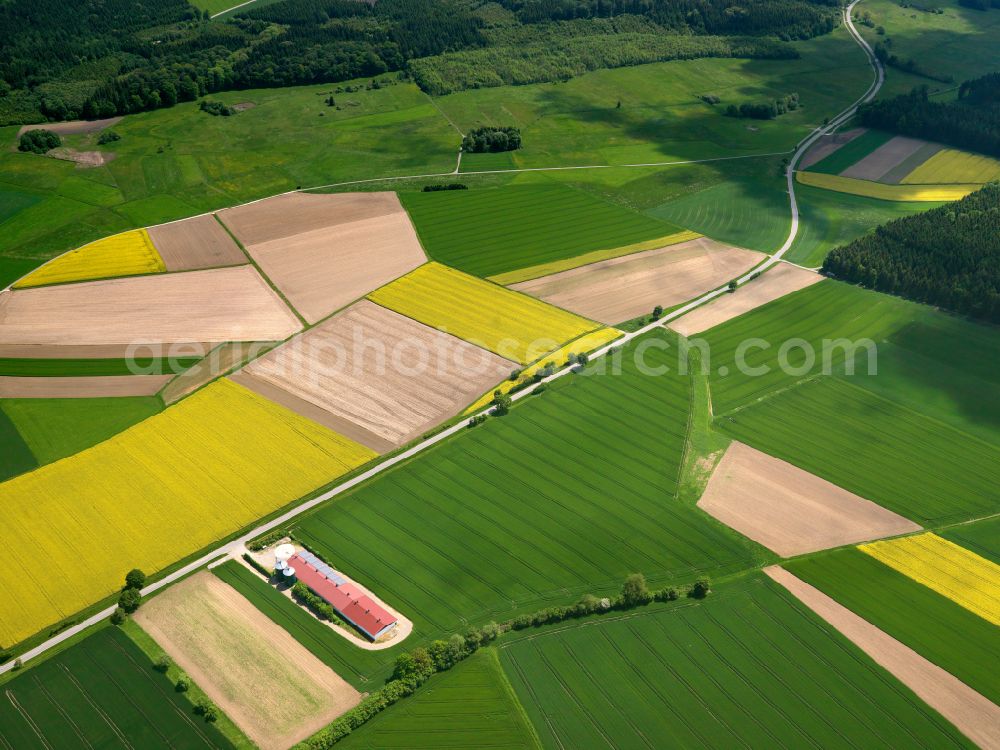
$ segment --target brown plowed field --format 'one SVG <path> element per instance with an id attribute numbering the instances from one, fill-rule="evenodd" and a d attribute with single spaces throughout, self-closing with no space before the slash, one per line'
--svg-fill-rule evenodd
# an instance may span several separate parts
<path id="1" fill-rule="evenodd" d="M 726 245 L 703 237 L 680 244 L 603 261 L 516 284 L 511 287 L 591 319 L 614 325 L 650 312 L 656 306 L 670 307 L 688 300 L 723 284 L 751 268 L 763 259 L 762 254 Z"/>
<path id="2" fill-rule="evenodd" d="M 85 134 L 99 131 L 112 126 L 121 121 L 122 116 L 97 120 L 82 120 L 54 123 L 42 123 L 22 126 L 18 132 L 18 136 L 32 130 L 45 129 L 63 135 L 70 135 Z"/>
<path id="3" fill-rule="evenodd" d="M 1000 747 L 1000 708 L 949 673 L 849 610 L 819 590 L 778 566 L 764 568 L 764 573 L 784 587 L 820 617 L 832 626 L 950 722 L 981 748 L 995 750 Z"/>
<path id="4" fill-rule="evenodd" d="M 212 342 L 283 339 L 300 329 L 299 321 L 251 265 L 230 268 L 136 277 L 18 290 L 0 294 L 0 340 L 6 345 L 124 345 L 133 342 Z"/>
<path id="5" fill-rule="evenodd" d="M 824 277 L 814 272 L 785 263 L 779 263 L 757 278 L 739 287 L 735 293 L 721 296 L 670 323 L 669 327 L 685 336 L 690 336 L 703 332 L 790 293 L 822 281 Z"/>
<path id="6" fill-rule="evenodd" d="M 360 701 L 360 694 L 236 591 L 208 572 L 201 572 L 169 588 L 145 603 L 133 617 L 208 696 L 263 750 L 283 750 L 318 731 Z"/>
<path id="7" fill-rule="evenodd" d="M 922 528 L 909 520 L 799 468 L 738 442 L 733 442 L 712 475 L 698 506 L 718 520 L 782 556 L 786 557 L 918 531 Z"/>
<path id="8" fill-rule="evenodd" d="M 837 150 L 842 146 L 866 132 L 866 128 L 856 128 L 844 132 L 822 137 L 814 144 L 800 161 L 798 165 L 798 169 L 806 169 L 822 160 Z"/>
<path id="9" fill-rule="evenodd" d="M 872 181 L 877 181 L 899 164 L 920 149 L 926 145 L 926 141 L 900 136 L 896 136 L 877 148 L 865 157 L 841 172 L 841 176 Z"/>
<path id="10" fill-rule="evenodd" d="M 123 359 L 131 357 L 167 357 L 172 356 L 184 358 L 205 356 L 215 344 L 192 342 L 183 342 L 169 345 L 150 344 L 133 349 L 127 344 L 95 345 L 40 345 L 0 344 L 0 358 L 74 359 Z"/>
<path id="11" fill-rule="evenodd" d="M 169 272 L 245 264 L 249 262 L 246 256 L 214 216 L 207 215 L 149 228 L 148 233 L 157 251 L 162 258 Z"/>
<path id="12" fill-rule="evenodd" d="M 155 376 L 130 375 L 125 376 L 73 377 L 18 377 L 0 376 L 0 398 L 80 398 L 148 396 L 156 394 L 173 376 Z"/>
<path id="13" fill-rule="evenodd" d="M 516 364 L 445 333 L 440 332 L 366 300 L 360 302 L 247 366 L 234 380 L 379 452 L 401 445 L 461 410 L 478 396 L 508 376 Z"/>

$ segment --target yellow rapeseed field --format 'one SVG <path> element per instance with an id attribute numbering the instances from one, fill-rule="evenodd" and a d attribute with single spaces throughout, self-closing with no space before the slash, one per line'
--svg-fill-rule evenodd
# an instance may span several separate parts
<path id="1" fill-rule="evenodd" d="M 986 183 L 1000 178 L 1000 161 L 989 157 L 953 149 L 943 149 L 908 174 L 901 182 L 905 184 Z"/>
<path id="2" fill-rule="evenodd" d="M 806 171 L 796 172 L 796 180 L 803 184 L 840 192 L 889 201 L 937 202 L 958 200 L 980 188 L 979 184 L 930 185 L 896 185 Z"/>
<path id="3" fill-rule="evenodd" d="M 102 239 L 76 249 L 56 258 L 19 281 L 14 287 L 23 288 L 50 284 L 166 272 L 166 267 L 145 229 L 126 232 Z"/>
<path id="4" fill-rule="evenodd" d="M 900 539 L 876 542 L 859 546 L 861 551 L 935 591 L 996 625 L 1000 625 L 1000 566 L 931 532 Z"/>
<path id="5" fill-rule="evenodd" d="M 540 369 L 550 362 L 560 367 L 565 363 L 569 354 L 589 353 L 609 343 L 623 335 L 621 331 L 614 328 L 603 328 L 587 334 L 542 357 L 538 362 L 523 369 L 521 376 L 517 381 L 506 380 L 499 384 L 496 388 L 492 389 L 465 410 L 465 415 L 480 410 L 492 401 L 494 390 L 500 390 L 505 393 L 510 391 L 521 381 L 530 379 L 536 371 Z"/>
<path id="6" fill-rule="evenodd" d="M 488 277 L 490 281 L 503 285 L 510 285 L 605 260 L 682 243 L 701 237 L 701 233 L 685 230 L 668 236 L 616 248 L 595 251 L 572 257 L 520 269 Z"/>
<path id="7" fill-rule="evenodd" d="M 375 453 L 228 380 L 222 380 L 95 447 L 0 484 L 0 505 L 4 510 L 4 522 L 0 528 L 0 546 L 9 558 L 0 575 L 0 645 L 8 646 L 118 590 L 126 572 L 136 566 L 151 574 L 209 545 L 375 457 Z"/>
<path id="8" fill-rule="evenodd" d="M 442 330 L 522 364 L 527 364 L 564 343 L 603 326 L 597 323 L 532 298 L 432 261 L 370 294 L 368 299 L 427 325 Z"/>

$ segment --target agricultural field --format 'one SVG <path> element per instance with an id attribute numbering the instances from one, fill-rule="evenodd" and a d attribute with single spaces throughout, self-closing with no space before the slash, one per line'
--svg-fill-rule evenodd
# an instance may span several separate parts
<path id="1" fill-rule="evenodd" d="M 543 184 L 423 193 L 402 193 L 401 198 L 430 257 L 439 262 L 477 276 L 496 276 L 543 264 L 561 261 L 588 253 L 662 239 L 681 231 L 680 227 L 607 202 L 585 192 L 557 184 Z"/>
<path id="2" fill-rule="evenodd" d="M 743 274 L 764 259 L 762 255 L 701 237 L 687 242 L 593 263 L 515 284 L 510 287 L 562 308 L 609 325 L 615 325 L 648 313 L 658 306 L 668 309 L 718 287 Z"/>
<path id="3" fill-rule="evenodd" d="M 949 183 L 976 183 L 983 184 L 1000 178 L 1000 161 L 986 156 L 953 149 L 943 149 L 908 174 L 900 181 L 904 184 Z"/>
<path id="4" fill-rule="evenodd" d="M 432 261 L 367 296 L 371 301 L 426 325 L 451 334 L 508 359 L 527 365 L 565 343 L 601 327 L 598 323 Z"/>
<path id="5" fill-rule="evenodd" d="M 200 361 L 201 357 L 149 357 L 138 355 L 128 359 L 111 359 L 101 358 L 67 359 L 8 357 L 0 357 L 0 376 L 9 377 L 100 377 L 123 376 L 133 374 L 154 375 L 173 374 L 185 371 Z"/>
<path id="6" fill-rule="evenodd" d="M 173 272 L 243 264 L 248 263 L 248 258 L 214 215 L 201 215 L 193 218 L 150 227 L 147 231 L 167 270 Z"/>
<path id="7" fill-rule="evenodd" d="M 39 465 L 38 461 L 14 422 L 3 408 L 0 408 L 0 439 L 4 447 L 3 453 L 0 457 L 0 482 L 4 481 L 9 478 L 35 469 Z M 0 407 L 4 405 L 0 402 Z"/>
<path id="8" fill-rule="evenodd" d="M 67 747 L 214 748 L 224 750 L 233 747 L 216 727 L 194 714 L 191 702 L 163 675 L 154 669 L 152 661 L 121 631 L 115 628 L 104 628 L 63 652 L 32 668 L 3 686 L 4 700 L 0 702 L 0 739 L 6 747 L 28 750 Z"/>
<path id="9" fill-rule="evenodd" d="M 930 532 L 895 540 L 880 541 L 860 546 L 860 550 L 906 576 L 944 596 L 995 625 L 1000 624 L 1000 566 Z"/>
<path id="10" fill-rule="evenodd" d="M 489 747 L 496 750 L 532 750 L 541 748 L 539 740 L 501 666 L 495 649 L 485 649 L 478 652 L 444 673 L 437 676 L 416 695 L 355 731 L 339 744 L 346 750 L 416 750 L 420 748 L 439 750 Z"/>
<path id="11" fill-rule="evenodd" d="M 673 745 L 687 747 L 860 746 L 963 747 L 969 744 L 953 727 L 777 585 L 757 575 L 719 587 L 708 601 L 698 604 L 652 605 L 635 613 L 513 639 L 501 649 L 501 661 L 546 748 L 591 747 L 606 743 L 618 746 L 649 747 L 649 737 L 670 738 Z"/>
<path id="12" fill-rule="evenodd" d="M 980 556 L 992 560 L 995 564 L 1000 564 L 1000 516 L 968 524 L 956 526 L 937 532 L 941 536 L 959 544 Z"/>
<path id="13" fill-rule="evenodd" d="M 231 379 L 377 452 L 386 452 L 417 437 L 457 413 L 481 393 L 508 377 L 517 364 L 364 299 L 248 365 Z"/>
<path id="14" fill-rule="evenodd" d="M 920 185 L 887 184 L 841 176 L 799 171 L 796 175 L 797 183 L 843 193 L 886 201 L 923 202 L 942 202 L 959 200 L 980 187 L 978 184 Z"/>
<path id="15" fill-rule="evenodd" d="M 362 696 L 289 634 L 256 609 L 246 598 L 207 571 L 202 571 L 152 598 L 135 613 L 134 619 L 190 677 L 262 750 L 282 750 L 312 734 L 358 703 Z"/>
<path id="16" fill-rule="evenodd" d="M 268 278 L 309 323 L 315 323 L 329 314 L 424 263 L 426 258 L 409 219 L 395 194 L 390 192 L 314 194 L 291 193 L 219 212 L 218 217 L 233 233 Z"/>
<path id="17" fill-rule="evenodd" d="M 922 161 L 922 154 L 928 151 L 935 152 L 939 147 L 935 144 L 931 144 L 920 139 L 896 135 L 863 156 L 853 164 L 842 171 L 841 176 L 848 178 L 880 182 L 888 184 L 898 183 L 899 179 L 892 176 L 902 170 L 903 174 L 909 171 L 910 160 Z"/>
<path id="18" fill-rule="evenodd" d="M 154 396 L 170 381 L 171 375 L 148 376 L 142 375 L 128 376 L 81 377 L 20 377 L 0 376 L 0 399 L 25 398 L 48 398 L 53 399 Z"/>
<path id="19" fill-rule="evenodd" d="M 141 229 L 114 235 L 79 248 L 57 258 L 17 282 L 15 288 L 35 287 L 43 285 L 165 272 L 167 268 L 145 230 Z"/>
<path id="20" fill-rule="evenodd" d="M 89 448 L 162 411 L 162 403 L 155 397 L 114 398 L 85 399 L 0 399 L 0 410 L 13 425 L 40 465 L 51 463 Z"/>
<path id="21" fill-rule="evenodd" d="M 994 702 L 1000 701 L 1000 687 L 996 681 L 995 665 L 1000 657 L 1000 646 L 994 625 L 927 587 L 854 548 L 847 548 L 823 555 L 800 559 L 783 564 L 787 570 L 820 590 L 863 618 L 955 676 Z"/>
<path id="22" fill-rule="evenodd" d="M 643 571 L 655 586 L 740 569 L 764 553 L 690 505 L 676 500 L 688 428 L 689 381 L 682 376 L 646 377 L 633 356 L 638 348 L 649 367 L 674 366 L 674 355 L 662 347 L 674 340 L 668 332 L 655 332 L 627 346 L 621 357 L 621 375 L 602 376 L 596 363 L 583 372 L 560 380 L 500 418 L 466 431 L 400 468 L 388 471 L 335 502 L 319 508 L 292 528 L 297 540 L 413 618 L 415 641 L 447 634 L 460 627 L 459 617 L 474 624 L 577 599 L 582 593 L 613 591 L 628 572 Z"/>
<path id="23" fill-rule="evenodd" d="M 820 160 L 808 166 L 811 171 L 825 174 L 838 175 L 893 138 L 893 134 L 876 130 L 866 130 L 838 147 L 831 153 Z M 815 149 L 826 149 L 830 147 L 821 139 Z M 803 168 L 805 168 L 807 159 L 803 159 Z"/>
<path id="24" fill-rule="evenodd" d="M 127 570 L 137 566 L 153 574 L 375 457 L 374 453 L 232 383 L 221 380 L 176 405 L 87 450 L 0 484 L 0 502 L 12 511 L 0 534 L 0 542 L 11 545 L 26 545 L 48 562 L 47 575 L 28 578 L 13 569 L 0 577 L 0 586 L 7 596 L 20 602 L 17 612 L 5 608 L 0 614 L 0 645 L 13 644 L 115 592 Z M 270 467 L 277 460 L 287 469 L 278 475 Z M 108 563 L 108 549 L 116 549 L 115 563 Z"/>
<path id="25" fill-rule="evenodd" d="M 105 280 L 4 292 L 0 293 L 0 308 L 5 313 L 0 320 L 0 336 L 6 346 L 49 348 L 35 357 L 62 357 L 61 347 L 78 346 L 116 345 L 125 350 L 132 344 L 208 342 L 283 339 L 301 329 L 299 321 L 251 265 L 183 273 Z"/>

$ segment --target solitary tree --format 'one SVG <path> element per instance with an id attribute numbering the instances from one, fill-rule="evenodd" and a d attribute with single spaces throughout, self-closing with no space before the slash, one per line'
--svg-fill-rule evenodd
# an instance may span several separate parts
<path id="1" fill-rule="evenodd" d="M 496 416 L 503 416 L 508 413 L 512 404 L 512 399 L 510 395 L 499 390 L 495 390 L 492 403 L 493 405 L 493 409 L 492 413 Z"/>
<path id="2" fill-rule="evenodd" d="M 654 320 L 658 320 L 662 316 L 663 312 L 663 308 L 660 304 L 654 307 L 652 315 Z"/>
<path id="3" fill-rule="evenodd" d="M 141 569 L 133 569 L 127 573 L 125 580 L 125 589 L 141 589 L 144 587 L 146 580 L 146 575 Z"/>
<path id="4" fill-rule="evenodd" d="M 728 286 L 728 290 L 731 294 L 732 293 L 736 291 L 738 286 L 736 280 L 732 280 L 729 284 Z"/>
<path id="5" fill-rule="evenodd" d="M 640 573 L 633 573 L 628 576 L 623 583 L 621 591 L 621 598 L 624 605 L 630 607 L 649 602 L 651 598 L 644 575 Z"/>
<path id="6" fill-rule="evenodd" d="M 690 595 L 694 598 L 701 599 L 706 597 L 711 592 L 711 586 L 709 578 L 703 577 L 698 579 L 691 588 Z"/>

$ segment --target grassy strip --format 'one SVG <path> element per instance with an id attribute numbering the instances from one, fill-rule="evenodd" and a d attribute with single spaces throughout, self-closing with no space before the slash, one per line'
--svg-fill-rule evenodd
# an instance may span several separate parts
<path id="1" fill-rule="evenodd" d="M 170 657 L 150 635 L 131 619 L 127 619 L 120 628 L 154 665 L 163 657 Z M 223 711 L 218 710 L 215 726 L 218 730 L 232 745 L 237 750 L 254 750 L 256 746 Z M 212 702 L 208 695 L 178 666 L 171 659 L 169 668 L 163 673 L 175 686 L 180 678 L 185 678 L 189 686 L 185 694 L 188 700 L 194 705 L 203 700 Z"/>
<path id="2" fill-rule="evenodd" d="M 963 546 L 981 556 L 1000 565 L 1000 516 L 996 516 L 981 521 L 957 526 L 937 532 L 941 536 Z"/>
<path id="3" fill-rule="evenodd" d="M 895 134 L 877 130 L 868 130 L 836 150 L 823 159 L 809 167 L 809 171 L 833 175 L 838 175 L 843 171 L 870 154 L 876 149 L 893 138 Z"/>
<path id="4" fill-rule="evenodd" d="M 0 445 L 4 446 L 0 457 L 0 482 L 19 474 L 30 471 L 38 466 L 36 458 L 14 423 L 6 413 L 0 407 Z"/>
<path id="5" fill-rule="evenodd" d="M 510 285 L 590 264 L 627 255 L 674 245 L 701 237 L 701 233 L 685 230 L 659 238 L 611 249 L 594 251 L 574 257 L 533 266 L 489 277 L 488 280 L 503 285 Z"/>
<path id="6" fill-rule="evenodd" d="M 996 627 L 952 601 L 854 548 L 848 548 L 825 555 L 806 558 L 785 564 L 786 569 L 830 596 L 857 614 L 902 642 L 995 702 L 1000 701 L 1000 686 L 996 679 L 996 664 L 1000 662 L 1000 641 L 996 636 Z"/>
<path id="7" fill-rule="evenodd" d="M 959 200 L 982 187 L 981 184 L 919 185 L 890 185 L 870 181 L 820 173 L 798 171 L 795 179 L 803 184 L 834 191 L 889 201 L 900 201 L 935 202 Z"/>
<path id="8" fill-rule="evenodd" d="M 55 359 L 33 358 L 0 358 L 0 376 L 33 377 L 51 377 L 112 376 L 180 374 L 200 361 L 202 357 L 159 358 L 138 357 L 130 360 L 122 359 Z"/>

